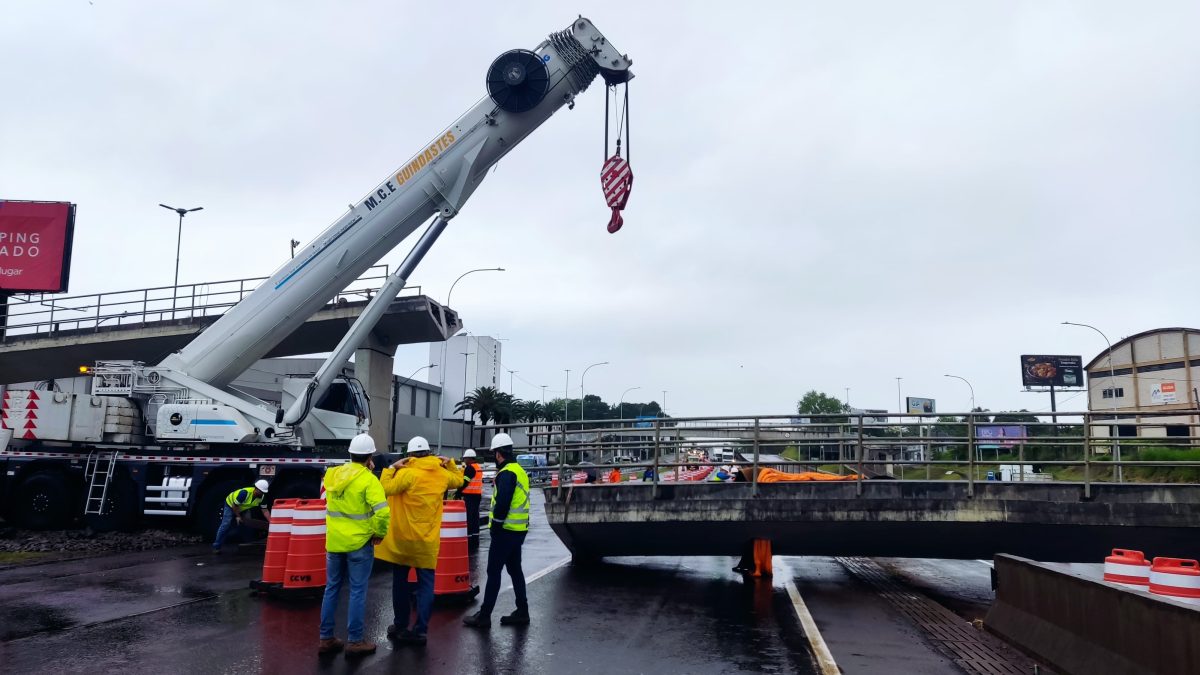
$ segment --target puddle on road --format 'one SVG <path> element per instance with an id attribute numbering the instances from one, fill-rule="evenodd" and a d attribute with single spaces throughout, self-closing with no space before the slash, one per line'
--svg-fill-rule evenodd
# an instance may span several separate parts
<path id="1" fill-rule="evenodd" d="M 76 625 L 78 622 L 63 610 L 52 607 L 24 604 L 26 605 L 6 605 L 0 613 L 0 643 L 45 632 L 61 631 Z"/>

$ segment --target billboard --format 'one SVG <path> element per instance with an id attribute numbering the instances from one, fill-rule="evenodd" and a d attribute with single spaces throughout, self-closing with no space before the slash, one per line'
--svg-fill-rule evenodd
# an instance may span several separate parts
<path id="1" fill-rule="evenodd" d="M 906 405 L 908 413 L 912 414 L 929 413 L 935 413 L 936 409 L 935 400 L 930 398 L 906 397 Z"/>
<path id="2" fill-rule="evenodd" d="M 59 292 L 67 290 L 73 235 L 75 205 L 66 202 L 0 201 L 0 292 Z"/>
<path id="3" fill-rule="evenodd" d="M 1169 381 L 1165 381 L 1158 384 L 1154 385 L 1151 391 L 1151 405 L 1164 405 L 1177 403 L 1177 386 L 1175 382 Z"/>
<path id="4" fill-rule="evenodd" d="M 1083 367 L 1081 356 L 1051 355 L 1021 355 L 1022 381 L 1025 387 L 1066 387 L 1071 388 L 1084 386 Z"/>
<path id="5" fill-rule="evenodd" d="M 1012 447 L 1026 440 L 1025 426 L 1017 425 L 977 425 L 975 431 L 980 447 Z"/>

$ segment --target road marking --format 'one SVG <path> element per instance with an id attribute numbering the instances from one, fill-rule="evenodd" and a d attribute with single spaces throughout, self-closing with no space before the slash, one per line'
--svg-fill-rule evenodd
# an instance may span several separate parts
<path id="1" fill-rule="evenodd" d="M 776 565 L 785 575 L 784 584 L 792 602 L 793 606 L 817 663 L 821 675 L 840 675 L 841 671 L 837 665 L 832 654 L 820 633 L 812 616 L 793 582 L 793 575 L 789 567 L 785 563 Z"/>
<path id="2" fill-rule="evenodd" d="M 571 560 L 570 555 L 555 562 L 533 574 L 526 577 L 526 583 L 527 585 L 568 564 Z M 502 588 L 500 592 L 512 590 L 511 580 Z"/>

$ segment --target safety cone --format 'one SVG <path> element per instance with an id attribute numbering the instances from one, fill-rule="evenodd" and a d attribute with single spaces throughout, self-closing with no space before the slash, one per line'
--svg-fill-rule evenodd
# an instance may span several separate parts
<path id="1" fill-rule="evenodd" d="M 293 510 L 298 500 L 294 499 L 278 499 L 272 504 L 267 543 L 263 564 L 262 583 L 281 584 L 284 580 L 285 571 L 287 562 L 293 514 Z"/>
<path id="2" fill-rule="evenodd" d="M 452 599 L 465 600 L 473 599 L 479 592 L 479 587 L 471 584 L 468 544 L 466 504 L 461 500 L 445 500 L 443 504 L 443 514 L 441 524 L 439 554 L 436 568 L 434 593 L 437 597 L 448 600 Z M 409 572 L 409 583 L 417 582 L 415 569 Z"/>
<path id="3" fill-rule="evenodd" d="M 293 510 L 293 515 L 287 560 L 283 585 L 284 590 L 296 594 L 322 589 L 326 581 L 326 527 L 325 516 L 326 504 L 324 500 L 298 500 Z"/>
<path id="4" fill-rule="evenodd" d="M 1149 582 L 1151 563 L 1146 560 L 1143 552 L 1123 549 L 1112 549 L 1112 555 L 1105 558 L 1103 577 L 1105 581 L 1129 585 L 1145 587 Z"/>
<path id="5" fill-rule="evenodd" d="M 1149 577 L 1149 591 L 1153 594 L 1169 596 L 1186 601 L 1193 604 L 1200 603 L 1200 564 L 1196 560 L 1155 557 L 1153 561 Z"/>

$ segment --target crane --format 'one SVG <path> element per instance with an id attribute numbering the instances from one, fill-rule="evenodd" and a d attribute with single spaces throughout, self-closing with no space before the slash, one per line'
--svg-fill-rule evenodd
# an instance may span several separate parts
<path id="1" fill-rule="evenodd" d="M 632 80 L 631 59 L 620 53 L 588 19 L 580 17 L 563 30 L 553 33 L 533 50 L 515 49 L 500 54 L 486 71 L 487 96 L 434 137 L 367 194 L 350 205 L 341 216 L 255 290 L 182 349 L 153 365 L 130 361 L 99 361 L 93 371 L 92 394 L 133 398 L 141 402 L 156 440 L 213 443 L 273 443 L 300 446 L 311 444 L 313 435 L 305 432 L 305 421 L 313 414 L 337 438 L 350 438 L 368 424 L 364 392 L 354 381 L 344 380 L 353 395 L 349 412 L 314 411 L 315 405 L 339 377 L 351 354 L 371 331 L 430 248 L 486 177 L 489 169 L 563 106 L 573 107 L 574 101 L 599 75 L 609 86 Z M 227 386 L 426 221 L 430 223 L 396 271 L 390 276 L 316 374 L 280 408 Z"/>

